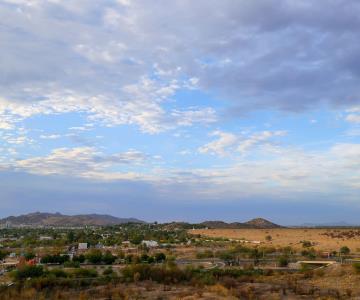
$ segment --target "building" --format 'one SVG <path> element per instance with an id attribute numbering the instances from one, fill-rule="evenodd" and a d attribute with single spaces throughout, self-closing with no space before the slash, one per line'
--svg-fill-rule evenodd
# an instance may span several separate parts
<path id="1" fill-rule="evenodd" d="M 78 250 L 84 250 L 88 249 L 88 243 L 79 243 L 78 246 Z"/>
<path id="2" fill-rule="evenodd" d="M 143 240 L 142 243 L 143 244 L 150 248 L 157 247 L 158 247 L 158 242 L 153 240 Z"/>

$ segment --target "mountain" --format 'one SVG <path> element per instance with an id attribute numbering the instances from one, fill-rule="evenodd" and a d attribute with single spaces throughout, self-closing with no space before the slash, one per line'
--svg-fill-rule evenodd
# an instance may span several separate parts
<path id="1" fill-rule="evenodd" d="M 145 222 L 134 218 L 119 218 L 109 215 L 94 214 L 74 215 L 65 215 L 58 213 L 46 213 L 36 212 L 18 216 L 10 216 L 6 218 L 0 220 L 0 224 L 4 224 L 9 222 L 13 225 L 41 226 L 100 226 L 120 224 L 127 223 L 143 223 Z"/>
<path id="2" fill-rule="evenodd" d="M 258 218 L 242 223 L 238 222 L 228 223 L 221 221 L 206 221 L 199 224 L 209 228 L 216 229 L 247 229 L 245 228 L 252 229 L 252 228 L 259 229 L 267 229 L 276 228 L 280 228 L 283 226 L 278 225 L 267 220 L 262 218 Z"/>
<path id="3" fill-rule="evenodd" d="M 251 228 L 247 224 L 238 222 L 228 223 L 221 221 L 206 221 L 199 224 L 201 225 L 208 228 L 217 229 L 234 229 Z"/>
<path id="4" fill-rule="evenodd" d="M 295 227 L 357 227 L 360 225 L 352 224 L 342 221 L 338 221 L 340 222 L 321 223 L 304 223 Z"/>
<path id="5" fill-rule="evenodd" d="M 253 228 L 268 229 L 275 228 L 279 228 L 283 227 L 279 225 L 271 222 L 265 219 L 261 218 L 256 218 L 246 222 L 244 223 L 246 224 Z"/>

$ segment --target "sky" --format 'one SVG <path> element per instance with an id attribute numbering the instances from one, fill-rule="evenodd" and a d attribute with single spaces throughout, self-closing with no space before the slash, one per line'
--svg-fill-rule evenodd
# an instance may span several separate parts
<path id="1" fill-rule="evenodd" d="M 360 203 L 360 30 L 360 2 L 355 0 L 292 1 L 288 0 L 201 0 L 197 1 L 183 0 L 106 0 L 102 1 L 68 0 L 0 0 L 0 217 L 37 211 L 73 214 L 84 213 L 104 213 L 122 217 L 135 217 L 149 221 L 181 220 L 194 222 L 206 220 L 244 221 L 256 217 L 264 217 L 284 225 L 308 222 L 340 222 L 359 223 Z"/>

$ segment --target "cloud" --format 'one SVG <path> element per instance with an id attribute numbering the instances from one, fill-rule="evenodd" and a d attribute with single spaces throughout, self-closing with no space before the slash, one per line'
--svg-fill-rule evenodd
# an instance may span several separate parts
<path id="1" fill-rule="evenodd" d="M 269 140 L 274 137 L 286 135 L 286 131 L 264 131 L 252 134 L 247 136 L 243 135 L 236 135 L 232 133 L 225 132 L 219 131 L 211 132 L 211 136 L 217 136 L 217 139 L 203 146 L 198 149 L 199 152 L 204 154 L 205 153 L 215 154 L 221 156 L 225 156 L 231 153 L 239 153 L 244 154 L 255 147 L 261 145 L 269 144 L 271 142 Z"/>
<path id="2" fill-rule="evenodd" d="M 196 123 L 203 123 L 203 124 L 215 122 L 217 118 L 214 109 L 210 108 L 201 108 L 191 107 L 188 109 L 173 109 L 169 112 L 162 108 L 161 104 L 174 94 L 179 87 L 177 82 L 173 81 L 165 85 L 157 81 L 146 78 L 142 78 L 139 83 L 135 84 L 127 85 L 122 88 L 123 93 L 122 99 L 112 98 L 105 95 L 97 95 L 93 96 L 79 95 L 73 91 L 61 92 L 54 92 L 43 95 L 44 100 L 27 103 L 14 103 L 0 98 L 0 114 L 10 120 L 12 115 L 14 123 L 22 119 L 41 114 L 47 115 L 74 112 L 86 112 L 90 121 L 97 122 L 105 126 L 114 126 L 128 124 L 133 124 L 138 125 L 143 132 L 152 133 L 156 133 L 175 128 L 179 126 L 190 126 Z M 84 130 L 90 130 L 89 126 L 71 127 L 71 129 Z"/>
<path id="3" fill-rule="evenodd" d="M 0 52 L 2 58 L 0 82 L 2 102 L 1 117 L 26 118 L 35 114 L 65 113 L 69 111 L 86 112 L 92 119 L 108 125 L 136 124 L 144 132 L 154 133 L 183 124 L 195 124 L 194 119 L 189 120 L 189 115 L 213 113 L 210 107 L 194 111 L 184 108 L 179 120 L 178 108 L 168 110 L 164 104 L 164 100 L 174 95 L 178 90 L 194 86 L 206 92 L 230 101 L 229 114 L 234 115 L 250 110 L 266 108 L 297 111 L 315 107 L 325 103 L 335 106 L 356 106 L 360 100 L 358 91 L 360 70 L 358 59 L 359 20 L 360 4 L 356 1 L 329 1 L 323 2 L 305 1 L 298 3 L 284 0 L 241 1 L 229 1 L 176 1 L 168 2 L 128 1 L 109 1 L 105 3 L 82 1 L 75 3 L 60 1 L 2 1 L 0 15 L 2 22 L 2 45 Z M 7 121 L 1 126 L 8 128 L 14 125 Z M 349 116 L 349 120 L 358 122 L 357 116 Z M 199 119 L 209 120 L 212 116 Z M 265 10 L 268 17 L 262 17 Z"/>
<path id="4" fill-rule="evenodd" d="M 351 123 L 359 123 L 360 125 L 360 106 L 358 107 L 354 107 L 348 110 L 347 109 L 347 114 L 345 118 L 345 120 Z"/>
<path id="5" fill-rule="evenodd" d="M 121 167 L 130 167 L 140 165 L 144 163 L 146 159 L 146 155 L 138 151 L 132 150 L 125 152 L 106 155 L 98 151 L 92 147 L 77 147 L 75 148 L 59 148 L 52 150 L 48 156 L 40 157 L 34 157 L 26 159 L 17 160 L 12 167 L 13 169 L 24 171 L 35 174 L 48 175 L 52 174 L 103 180 L 104 179 L 118 179 L 135 178 L 134 174 L 129 171 L 118 172 L 109 170 L 120 166 Z"/>
<path id="6" fill-rule="evenodd" d="M 40 138 L 43 139 L 51 139 L 49 140 L 53 139 L 57 139 L 61 137 L 61 135 L 57 134 L 51 134 L 49 135 L 40 135 Z"/>
<path id="7" fill-rule="evenodd" d="M 212 133 L 211 132 L 211 136 L 216 136 L 219 138 L 199 148 L 198 151 L 201 153 L 207 153 L 216 154 L 221 156 L 225 156 L 226 154 L 226 150 L 230 147 L 234 146 L 237 141 L 237 136 L 231 133 L 228 133 L 220 131 L 216 131 Z"/>

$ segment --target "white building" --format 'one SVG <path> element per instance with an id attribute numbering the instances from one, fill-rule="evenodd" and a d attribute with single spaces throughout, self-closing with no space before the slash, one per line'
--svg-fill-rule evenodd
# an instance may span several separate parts
<path id="1" fill-rule="evenodd" d="M 144 240 L 143 239 L 142 244 L 144 244 L 148 247 L 150 248 L 153 247 L 158 247 L 158 242 L 153 240 Z"/>
<path id="2" fill-rule="evenodd" d="M 79 243 L 78 246 L 78 250 L 84 250 L 88 249 L 88 243 Z"/>

